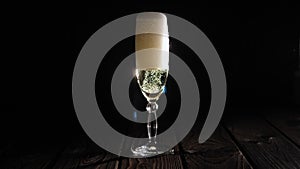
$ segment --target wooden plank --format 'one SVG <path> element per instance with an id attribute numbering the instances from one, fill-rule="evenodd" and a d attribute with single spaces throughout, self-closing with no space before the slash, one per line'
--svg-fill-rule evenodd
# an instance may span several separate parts
<path id="1" fill-rule="evenodd" d="M 152 157 L 146 158 L 126 158 L 122 157 L 119 162 L 119 168 L 122 169 L 137 169 L 135 168 L 152 169 L 156 168 L 163 169 L 182 169 L 183 167 L 180 155 L 179 154 L 179 147 L 175 145 L 174 149 L 173 154 L 164 154 Z M 146 130 L 146 126 L 145 124 L 144 128 L 139 128 L 135 126 L 130 126 L 132 127 L 128 129 L 129 132 L 135 136 L 141 136 L 139 137 L 145 136 L 143 137 L 147 136 Z M 124 145 L 136 144 L 138 143 L 126 143 L 125 141 Z M 128 148 L 126 147 L 122 147 L 126 149 Z M 174 135 L 174 140 L 176 139 Z"/>
<path id="2" fill-rule="evenodd" d="M 275 169 L 280 168 L 300 168 L 300 149 L 288 140 L 279 132 L 269 125 L 265 120 L 252 116 L 250 117 L 236 118 L 226 122 L 227 129 L 230 131 L 238 145 L 245 155 L 250 161 L 253 167 L 262 169 L 269 168 Z"/>
<path id="3" fill-rule="evenodd" d="M 52 164 L 54 159 L 58 155 L 62 148 L 56 145 L 46 145 L 42 144 L 33 146 L 31 144 L 27 146 L 24 144 L 21 145 L 16 145 L 11 149 L 1 158 L 0 163 L 0 168 L 9 169 L 43 169 Z"/>
<path id="4" fill-rule="evenodd" d="M 54 151 L 49 153 L 49 152 L 38 153 L 24 156 L 22 156 L 21 161 L 22 165 L 22 169 L 46 169 L 53 164 L 53 161 L 57 155 L 59 150 Z"/>
<path id="5" fill-rule="evenodd" d="M 177 145 L 175 148 L 174 147 L 176 153 L 174 154 L 166 154 L 148 158 L 124 158 L 120 160 L 121 165 L 120 166 L 119 168 L 122 169 L 134 169 L 138 168 L 149 169 L 183 169 L 183 167 L 180 155 L 178 153 L 179 149 Z"/>
<path id="6" fill-rule="evenodd" d="M 273 126 L 279 130 L 290 139 L 299 147 L 300 145 L 300 112 L 298 112 L 290 110 L 281 110 L 281 112 L 274 113 L 266 112 L 264 116 L 265 116 L 266 120 Z"/>
<path id="7" fill-rule="evenodd" d="M 104 168 L 112 169 L 113 168 L 117 168 L 118 164 L 118 159 L 119 157 L 110 153 L 109 153 L 102 149 L 88 138 L 86 137 L 83 137 L 76 139 L 64 150 L 52 169 L 72 169 L 77 168 L 84 169 L 95 168 L 99 169 Z"/>
<path id="8" fill-rule="evenodd" d="M 206 169 L 207 168 L 222 169 L 226 168 L 235 169 L 247 169 L 252 168 L 242 153 L 237 147 L 223 127 L 219 126 L 213 134 L 205 143 L 199 144 L 198 141 L 199 134 L 200 132 L 194 129 L 190 132 L 186 138 L 181 142 L 181 144 L 184 154 L 183 153 L 185 164 L 188 168 Z"/>

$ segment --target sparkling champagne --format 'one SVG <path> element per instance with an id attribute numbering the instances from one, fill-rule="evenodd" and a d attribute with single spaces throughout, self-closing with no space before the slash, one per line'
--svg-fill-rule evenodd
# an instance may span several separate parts
<path id="1" fill-rule="evenodd" d="M 156 113 L 158 106 L 156 103 L 163 91 L 167 79 L 169 67 L 169 38 L 167 20 L 166 16 L 164 14 L 155 12 L 147 12 L 145 13 L 141 13 L 137 16 L 136 23 L 136 31 L 135 42 L 136 54 L 136 75 L 139 86 L 143 94 L 148 101 L 146 108 L 148 115 L 147 131 L 149 140 L 146 144 L 142 145 L 132 148 L 132 152 L 136 155 L 142 156 L 142 157 L 155 155 L 156 154 L 160 154 L 170 149 L 157 143 L 156 139 L 158 126 Z"/>
<path id="2" fill-rule="evenodd" d="M 168 74 L 168 70 L 166 69 L 152 68 L 148 68 L 150 69 L 137 69 L 136 71 L 136 75 L 140 89 L 141 89 L 143 94 L 147 99 L 149 101 L 156 101 L 159 97 L 161 94 L 166 83 L 167 78 Z"/>

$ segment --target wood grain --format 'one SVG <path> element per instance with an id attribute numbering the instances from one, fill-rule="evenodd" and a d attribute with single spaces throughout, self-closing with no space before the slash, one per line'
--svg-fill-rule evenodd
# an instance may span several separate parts
<path id="1" fill-rule="evenodd" d="M 173 154 L 163 155 L 161 155 L 149 158 L 124 158 L 120 160 L 121 166 L 120 164 L 120 169 L 183 169 L 183 167 L 180 155 L 177 153 Z M 178 147 L 175 147 L 175 152 L 178 152 Z"/>
<path id="2" fill-rule="evenodd" d="M 11 146 L 2 145 L 0 161 L 0 169 L 96 169 L 106 168 L 111 169 L 153 168 L 180 169 L 185 168 L 200 169 L 204 168 L 223 169 L 227 168 L 232 169 L 252 168 L 265 169 L 271 168 L 278 169 L 300 168 L 299 128 L 299 114 L 295 112 L 278 114 L 267 114 L 264 119 L 259 116 L 243 117 L 231 118 L 224 121 L 224 125 L 219 126 L 209 140 L 202 144 L 198 144 L 198 137 L 200 132 L 201 126 L 195 125 L 192 130 L 182 142 L 175 148 L 175 154 L 166 154 L 149 158 L 121 158 L 105 151 L 90 140 L 86 135 L 82 135 L 75 138 L 70 143 L 63 145 L 52 145 L 46 144 L 26 143 L 18 144 Z"/>
<path id="3" fill-rule="evenodd" d="M 199 144 L 198 141 L 199 134 L 200 132 L 194 129 L 189 134 L 182 142 L 182 148 L 184 152 L 184 156 L 185 164 L 188 168 L 202 169 L 207 168 L 222 169 L 226 168 L 235 169 L 247 169 L 252 168 L 242 153 L 236 146 L 228 134 L 223 127 L 219 126 L 211 137 L 205 143 Z"/>
<path id="4" fill-rule="evenodd" d="M 86 169 L 91 168 L 98 168 L 96 169 L 105 168 L 116 168 L 118 164 L 118 156 L 116 156 L 105 151 L 98 146 L 90 140 L 89 139 L 84 137 L 84 138 L 75 139 L 63 152 L 55 164 L 53 168 L 54 169 L 67 169 L 82 168 Z"/>
<path id="5" fill-rule="evenodd" d="M 300 146 L 300 112 L 298 112 L 290 110 L 281 110 L 281 112 L 279 113 L 273 113 L 267 112 L 265 115 L 266 120 L 272 125 L 276 128 L 278 129 L 294 142 L 299 148 Z"/>
<path id="6" fill-rule="evenodd" d="M 54 163 L 53 162 L 53 161 L 57 155 L 58 155 L 62 148 L 61 146 L 53 145 L 37 145 L 33 147 L 32 145 L 28 146 L 27 146 L 23 144 L 19 146 L 17 145 L 16 145 L 5 154 L 0 160 L 0 168 L 7 169 L 43 169 L 47 168 Z"/>
<path id="7" fill-rule="evenodd" d="M 264 169 L 269 168 L 275 169 L 284 168 L 300 168 L 300 153 L 299 148 L 292 143 L 288 140 L 281 134 L 269 125 L 262 119 L 255 117 L 247 117 L 239 118 L 225 123 L 228 129 L 234 137 L 241 149 L 247 157 L 249 157 L 254 168 Z"/>

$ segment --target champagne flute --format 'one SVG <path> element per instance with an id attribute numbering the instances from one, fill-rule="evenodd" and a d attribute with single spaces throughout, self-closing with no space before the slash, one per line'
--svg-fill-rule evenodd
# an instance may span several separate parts
<path id="1" fill-rule="evenodd" d="M 136 36 L 135 40 L 136 50 L 136 75 L 139 86 L 144 96 L 148 102 L 146 109 L 148 113 L 148 122 L 147 126 L 148 136 L 149 140 L 147 144 L 141 146 L 134 149 L 133 152 L 138 155 L 145 156 L 159 154 L 163 153 L 166 149 L 164 149 L 156 142 L 157 130 L 158 126 L 156 113 L 158 106 L 156 102 L 159 98 L 163 91 L 167 80 L 169 68 L 169 39 L 168 32 L 167 19 L 165 15 L 161 13 L 153 12 L 146 12 L 138 14 L 136 21 Z"/>

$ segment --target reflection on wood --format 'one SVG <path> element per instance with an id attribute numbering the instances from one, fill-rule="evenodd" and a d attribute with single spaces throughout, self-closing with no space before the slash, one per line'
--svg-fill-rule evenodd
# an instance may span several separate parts
<path id="1" fill-rule="evenodd" d="M 182 148 L 184 152 L 184 157 L 186 162 L 187 168 L 197 168 L 201 169 L 212 168 L 220 169 L 229 168 L 239 168 L 237 169 L 251 168 L 251 167 L 243 155 L 238 149 L 231 139 L 227 132 L 225 131 L 223 127 L 219 126 L 211 137 L 204 143 L 200 144 L 198 143 L 199 131 L 193 130 L 182 142 Z"/>
<path id="2" fill-rule="evenodd" d="M 254 117 L 248 118 L 240 118 L 226 123 L 227 127 L 238 143 L 241 149 L 247 157 L 249 157 L 253 164 L 253 167 L 262 169 L 269 168 L 300 168 L 300 153 L 299 148 L 289 141 L 281 134 L 273 128 L 267 124 L 264 120 Z"/>

